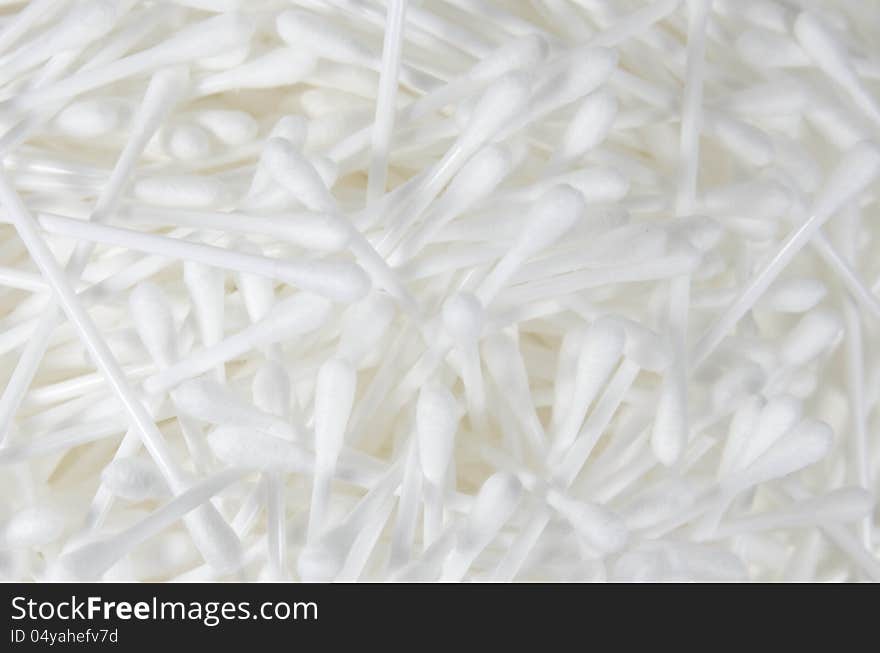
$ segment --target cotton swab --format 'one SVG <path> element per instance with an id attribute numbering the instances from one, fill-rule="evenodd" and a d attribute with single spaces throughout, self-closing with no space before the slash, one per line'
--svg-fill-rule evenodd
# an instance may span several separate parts
<path id="1" fill-rule="evenodd" d="M 462 376 L 468 401 L 468 411 L 471 422 L 472 429 L 481 432 L 488 432 L 484 383 L 478 347 L 485 320 L 485 311 L 479 299 L 470 293 L 464 292 L 454 295 L 445 302 L 442 309 L 442 318 L 444 327 L 455 343 L 462 360 Z"/>
<path id="2" fill-rule="evenodd" d="M 125 457 L 113 461 L 102 471 L 101 482 L 106 488 L 115 495 L 134 502 L 163 497 L 168 491 L 163 479 L 154 465 L 144 459 L 133 457 Z"/>
<path id="3" fill-rule="evenodd" d="M 454 178 L 433 211 L 424 217 L 422 223 L 414 228 L 402 241 L 398 241 L 397 233 L 390 233 L 383 238 L 383 243 L 390 243 L 384 247 L 380 246 L 380 252 L 389 251 L 391 255 L 388 261 L 395 265 L 416 255 L 444 225 L 460 213 L 490 194 L 510 171 L 512 164 L 510 153 L 507 149 L 496 145 L 490 145 L 477 153 L 462 168 Z M 402 235 L 404 226 L 396 231 Z"/>
<path id="4" fill-rule="evenodd" d="M 223 272 L 189 260 L 183 263 L 183 279 L 192 301 L 195 317 L 201 337 L 202 344 L 206 347 L 214 346 L 223 338 L 223 331 L 225 295 L 225 276 Z M 215 371 L 218 380 L 222 382 L 225 377 L 225 369 L 221 364 Z"/>
<path id="5" fill-rule="evenodd" d="M 454 398 L 446 388 L 438 385 L 427 385 L 420 390 L 416 411 L 416 428 L 419 456 L 424 482 L 423 489 L 424 497 L 423 538 L 424 546 L 428 547 L 438 536 L 443 526 L 443 507 L 447 486 L 447 473 L 452 455 L 459 417 L 459 408 Z"/>
<path id="6" fill-rule="evenodd" d="M 60 537 L 65 527 L 66 518 L 59 510 L 49 506 L 43 506 L 37 505 L 17 512 L 6 520 L 0 533 L 0 540 L 6 548 L 23 548 L 42 547 L 56 540 Z"/>
<path id="7" fill-rule="evenodd" d="M 463 530 L 458 535 L 455 547 L 444 562 L 441 580 L 448 582 L 461 580 L 476 558 L 497 534 L 516 509 L 522 489 L 515 477 L 502 473 L 497 473 L 488 479 L 481 488 L 470 512 Z"/>
<path id="8" fill-rule="evenodd" d="M 530 219 L 511 248 L 479 285 L 475 293 L 484 305 L 489 304 L 522 263 L 530 256 L 550 245 L 567 233 L 581 217 L 585 208 L 582 195 L 569 186 L 563 185 L 547 191 L 536 203 L 530 214 Z"/>
<path id="9" fill-rule="evenodd" d="M 356 371 L 346 362 L 337 359 L 326 362 L 318 372 L 314 401 L 315 449 L 316 454 L 314 481 L 306 539 L 308 543 L 313 543 L 322 533 L 324 516 L 330 493 L 330 484 L 345 437 L 346 429 L 356 389 Z"/>
<path id="10" fill-rule="evenodd" d="M 273 88 L 296 84 L 305 78 L 315 69 L 316 59 L 312 54 L 298 49 L 284 47 L 274 49 L 257 58 L 248 61 L 234 68 L 209 75 L 196 82 L 195 94 L 206 96 L 241 88 Z"/>
<path id="11" fill-rule="evenodd" d="M 600 389 L 618 363 L 623 352 L 626 336 L 622 328 L 610 322 L 600 322 L 596 321 L 584 335 L 581 351 L 577 361 L 571 397 L 566 404 L 571 408 L 553 435 L 553 448 L 558 451 L 564 451 L 574 442 L 583 420 Z"/>

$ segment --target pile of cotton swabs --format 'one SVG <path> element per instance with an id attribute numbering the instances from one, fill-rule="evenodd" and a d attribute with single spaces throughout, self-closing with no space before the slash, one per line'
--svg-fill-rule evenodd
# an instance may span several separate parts
<path id="1" fill-rule="evenodd" d="M 388 0 L 3 0 L 0 21 L 0 578 L 9 580 L 596 581 L 880 581 L 880 537 L 876 499 L 880 469 L 880 183 L 880 5 L 852 0 L 576 0 Z"/>

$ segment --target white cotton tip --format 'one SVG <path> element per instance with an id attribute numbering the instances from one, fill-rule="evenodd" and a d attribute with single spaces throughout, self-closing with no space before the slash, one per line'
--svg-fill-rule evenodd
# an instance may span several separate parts
<path id="1" fill-rule="evenodd" d="M 161 578 L 170 573 L 174 574 L 183 573 L 199 563 L 199 555 L 197 550 L 194 546 L 188 533 L 184 530 L 169 530 L 161 537 L 146 541 L 131 553 L 129 559 L 135 578 L 142 579 L 148 579 Z"/>
<path id="2" fill-rule="evenodd" d="M 600 205 L 618 202 L 628 195 L 630 188 L 630 183 L 626 177 L 613 169 L 590 167 L 581 169 L 563 176 L 559 180 L 581 193 L 583 201 L 591 205 Z"/>
<path id="3" fill-rule="evenodd" d="M 514 475 L 504 472 L 499 472 L 489 477 L 482 485 L 467 516 L 464 528 L 458 536 L 457 547 L 460 551 L 479 552 L 490 543 L 516 510 L 522 493 L 522 486 Z"/>
<path id="4" fill-rule="evenodd" d="M 335 210 L 335 203 L 320 175 L 312 164 L 286 139 L 272 137 L 266 143 L 263 153 L 263 159 L 267 170 L 273 178 L 307 208 L 314 211 L 331 212 Z"/>
<path id="5" fill-rule="evenodd" d="M 301 115 L 284 115 L 274 125 L 270 133 L 270 137 L 276 137 L 284 139 L 290 143 L 290 145 L 299 150 L 303 148 L 307 140 L 309 123 L 307 119 Z"/>
<path id="6" fill-rule="evenodd" d="M 797 425 L 803 414 L 803 406 L 801 402 L 793 397 L 783 395 L 769 399 L 754 424 L 754 430 L 747 439 L 737 461 L 737 466 L 743 468 L 755 461 L 775 443 Z"/>
<path id="7" fill-rule="evenodd" d="M 147 204 L 158 206 L 178 208 L 204 208 L 217 207 L 224 204 L 228 196 L 223 184 L 220 180 L 214 177 L 191 175 L 157 175 L 138 179 L 134 184 L 133 192 L 137 199 Z"/>
<path id="8" fill-rule="evenodd" d="M 200 111 L 192 117 L 197 124 L 210 132 L 212 136 L 225 145 L 236 146 L 247 144 L 255 139 L 259 130 L 259 125 L 252 115 L 244 111 L 215 109 Z"/>
<path id="9" fill-rule="evenodd" d="M 813 309 L 826 297 L 828 289 L 825 283 L 818 279 L 812 278 L 795 277 L 781 280 L 773 284 L 763 296 L 758 304 L 762 309 L 784 313 L 805 313 Z"/>
<path id="10" fill-rule="evenodd" d="M 314 404 L 315 448 L 318 466 L 324 468 L 333 467 L 344 444 L 347 426 L 357 387 L 357 379 L 356 372 L 350 364 L 340 359 L 331 359 L 322 365 L 317 374 Z"/>
<path id="11" fill-rule="evenodd" d="M 612 91 L 605 89 L 600 89 L 588 95 L 584 98 L 570 122 L 560 142 L 557 152 L 557 156 L 564 160 L 576 159 L 605 140 L 611 130 L 618 111 L 618 100 Z"/>
<path id="12" fill-rule="evenodd" d="M 587 387 L 592 387 L 596 385 L 596 376 L 605 378 L 623 353 L 626 342 L 626 330 L 612 319 L 603 318 L 594 322 L 585 333 L 582 342 L 582 348 L 577 365 L 577 376 L 583 381 L 582 386 Z"/>
<path id="13" fill-rule="evenodd" d="M 252 393 L 254 405 L 265 413 L 283 418 L 289 416 L 291 405 L 291 384 L 290 377 L 285 367 L 281 362 L 273 360 L 266 360 L 255 373 L 252 385 Z"/>
<path id="14" fill-rule="evenodd" d="M 46 506 L 34 506 L 16 512 L 6 523 L 2 530 L 2 540 L 5 547 L 10 548 L 31 548 L 43 546 L 55 541 L 62 535 L 67 521 L 63 511 Z"/>
<path id="15" fill-rule="evenodd" d="M 301 10 L 288 10 L 278 15 L 276 22 L 276 29 L 283 40 L 292 47 L 311 49 L 313 53 L 333 60 L 356 65 L 371 67 L 382 64 L 374 49 L 364 45 L 358 40 L 352 38 L 329 21 L 316 14 Z"/>
<path id="16" fill-rule="evenodd" d="M 172 37 L 153 49 L 157 58 L 167 63 L 180 62 L 188 62 L 193 59 L 219 54 L 249 42 L 254 33 L 255 27 L 251 19 L 244 14 L 231 12 L 206 19 L 176 32 Z"/>
<path id="17" fill-rule="evenodd" d="M 416 429 L 419 451 L 419 458 L 423 474 L 428 481 L 438 487 L 443 487 L 452 456 L 453 448 L 461 410 L 456 400 L 446 387 L 437 383 L 429 383 L 420 390 L 416 407 Z"/>
<path id="18" fill-rule="evenodd" d="M 165 295 L 157 285 L 149 282 L 142 282 L 133 289 L 129 297 L 129 307 L 132 319 L 141 341 L 152 359 L 161 367 L 168 367 L 179 357 L 178 336 L 172 312 Z"/>
<path id="19" fill-rule="evenodd" d="M 516 70 L 526 70 L 546 58 L 549 48 L 546 39 L 538 35 L 528 35 L 503 44 L 476 64 L 466 76 L 471 80 L 490 80 Z"/>
<path id="20" fill-rule="evenodd" d="M 512 167 L 512 160 L 509 148 L 502 145 L 492 145 L 482 148 L 467 162 L 453 179 L 443 197 L 445 201 L 449 201 L 459 210 L 468 207 L 490 195 L 493 191 L 510 172 Z"/>
<path id="21" fill-rule="evenodd" d="M 684 235 L 690 245 L 701 252 L 708 252 L 716 248 L 722 241 L 725 235 L 725 231 L 722 225 L 718 221 L 706 216 L 693 216 L 683 220 L 681 226 L 680 233 Z"/>
<path id="22" fill-rule="evenodd" d="M 607 508 L 596 503 L 574 501 L 569 499 L 557 498 L 551 499 L 551 492 L 547 499 L 588 543 L 594 549 L 601 555 L 606 555 L 614 553 L 620 550 L 626 545 L 628 538 L 628 529 L 623 519 Z"/>
<path id="23" fill-rule="evenodd" d="M 540 197 L 530 210 L 524 228 L 517 238 L 512 249 L 525 259 L 552 245 L 561 238 L 581 220 L 585 211 L 584 196 L 570 185 L 562 184 L 553 188 Z"/>
<path id="24" fill-rule="evenodd" d="M 615 50 L 603 48 L 587 47 L 574 50 L 578 55 L 571 58 L 563 70 L 540 87 L 541 95 L 533 99 L 534 105 L 539 108 L 541 115 L 567 105 L 596 90 L 610 78 L 618 64 L 618 55 Z"/>
<path id="25" fill-rule="evenodd" d="M 183 278 L 193 305 L 203 344 L 209 346 L 217 343 L 223 338 L 224 330 L 225 300 L 225 271 L 216 268 L 189 261 L 185 261 L 183 265 Z"/>
<path id="26" fill-rule="evenodd" d="M 745 360 L 730 369 L 726 369 L 714 384 L 711 391 L 712 403 L 716 410 L 722 411 L 726 406 L 737 405 L 747 397 L 752 396 L 760 392 L 767 380 L 767 375 L 760 366 L 753 362 Z"/>
<path id="27" fill-rule="evenodd" d="M 604 318 L 604 319 L 622 328 L 625 335 L 624 355 L 642 369 L 653 372 L 661 372 L 668 363 L 668 357 L 662 343 L 661 335 L 646 326 L 632 320 L 615 315 Z"/>
<path id="28" fill-rule="evenodd" d="M 577 437 L 585 416 L 614 369 L 618 364 L 624 351 L 626 336 L 623 328 L 611 320 L 600 319 L 593 323 L 583 336 L 582 346 L 574 371 L 574 382 L 571 392 L 571 399 L 567 403 L 569 410 L 555 434 L 553 446 L 556 455 L 563 455 Z"/>
<path id="29" fill-rule="evenodd" d="M 262 411 L 253 405 L 239 398 L 231 389 L 217 382 L 204 378 L 187 381 L 179 385 L 170 395 L 181 412 L 206 422 L 216 424 L 228 424 L 232 426 L 261 430 L 280 438 L 295 439 L 296 435 L 292 427 L 282 417 Z"/>
<path id="30" fill-rule="evenodd" d="M 469 116 L 467 124 L 458 141 L 465 150 L 483 143 L 491 141 L 505 125 L 525 110 L 529 100 L 531 89 L 530 79 L 523 73 L 512 73 L 504 76 L 491 84 L 480 97 Z"/>
<path id="31" fill-rule="evenodd" d="M 212 153 L 213 147 L 213 139 L 207 130 L 195 124 L 180 124 L 170 129 L 166 139 L 168 152 L 172 157 L 182 160 L 192 160 L 206 157 Z"/>
<path id="32" fill-rule="evenodd" d="M 748 446 L 758 420 L 766 403 L 756 393 L 746 398 L 742 404 L 734 413 L 729 425 L 719 466 L 719 477 L 725 477 L 741 465 L 745 451 Z"/>
<path id="33" fill-rule="evenodd" d="M 395 301 L 385 294 L 373 293 L 363 300 L 353 305 L 346 313 L 344 318 L 336 355 L 356 366 L 367 363 L 377 351 L 376 346 L 387 333 L 396 313 Z"/>
<path id="34" fill-rule="evenodd" d="M 66 136 L 76 139 L 92 139 L 102 137 L 121 129 L 130 116 L 130 108 L 126 102 L 114 99 L 90 98 L 69 104 L 54 118 L 54 123 L 59 132 Z"/>
<path id="35" fill-rule="evenodd" d="M 180 99 L 188 89 L 191 81 L 189 67 L 184 64 L 178 64 L 165 67 L 155 72 L 151 78 L 138 109 L 133 113 L 134 123 L 132 127 L 133 135 L 141 130 L 144 138 L 148 138 L 158 126 L 158 122 L 166 116 L 171 104 Z"/>
<path id="36" fill-rule="evenodd" d="M 52 31 L 53 40 L 51 46 L 57 53 L 72 48 L 81 48 L 85 45 L 105 35 L 113 29 L 118 21 L 131 7 L 132 2 L 121 2 L 109 0 L 93 0 L 75 5 L 64 17 L 58 27 Z"/>
<path id="37" fill-rule="evenodd" d="M 765 133 L 745 122 L 719 114 L 706 115 L 705 124 L 706 130 L 731 152 L 749 165 L 760 168 L 768 165 L 774 160 L 775 152 L 772 141 Z"/>
<path id="38" fill-rule="evenodd" d="M 794 367 L 802 366 L 826 351 L 837 339 L 842 331 L 843 325 L 839 315 L 828 309 L 818 308 L 806 313 L 789 333 L 785 336 L 781 345 L 780 357 L 785 364 Z"/>
<path id="39" fill-rule="evenodd" d="M 779 440 L 747 468 L 733 478 L 730 484 L 734 487 L 747 487 L 783 477 L 816 463 L 828 454 L 833 440 L 833 431 L 828 425 L 817 420 L 806 419 L 788 435 Z"/>
<path id="40" fill-rule="evenodd" d="M 313 458 L 298 446 L 288 440 L 244 427 L 232 426 L 220 426 L 208 435 L 207 440 L 210 447 L 217 459 L 231 466 L 262 471 L 284 471 L 302 473 L 311 473 L 313 469 Z"/>
<path id="41" fill-rule="evenodd" d="M 294 85 L 313 72 L 317 62 L 311 53 L 296 48 L 277 48 L 250 60 L 246 61 L 237 67 L 207 76 L 198 83 L 197 89 L 201 94 L 205 95 L 248 88 L 253 89 L 269 89 Z"/>
<path id="42" fill-rule="evenodd" d="M 444 304 L 442 310 L 442 315 L 444 327 L 457 343 L 473 343 L 479 340 L 485 320 L 485 310 L 479 299 L 471 293 L 465 292 L 460 292 L 449 298 Z"/>
<path id="43" fill-rule="evenodd" d="M 101 480 L 105 487 L 115 495 L 130 501 L 136 502 L 163 497 L 168 494 L 167 484 L 158 469 L 152 461 L 138 457 L 124 457 L 112 461 L 106 466 L 101 474 Z"/>
<path id="44" fill-rule="evenodd" d="M 812 214 L 823 216 L 831 214 L 837 211 L 852 198 L 862 192 L 880 173 L 880 148 L 871 141 L 861 141 L 844 154 L 836 167 L 829 176 L 824 187 L 813 201 Z"/>

